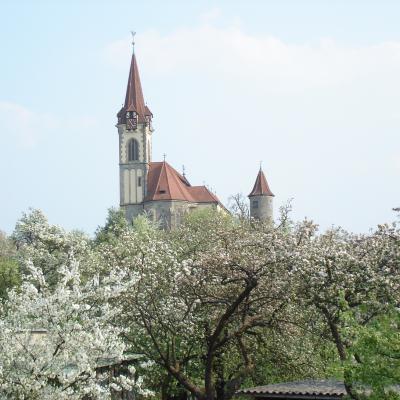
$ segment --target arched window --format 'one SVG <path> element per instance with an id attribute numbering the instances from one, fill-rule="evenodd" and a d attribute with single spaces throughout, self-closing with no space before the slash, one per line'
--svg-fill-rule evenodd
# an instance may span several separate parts
<path id="1" fill-rule="evenodd" d="M 137 140 L 135 139 L 131 139 L 128 143 L 128 161 L 137 161 L 139 158 L 139 144 Z"/>

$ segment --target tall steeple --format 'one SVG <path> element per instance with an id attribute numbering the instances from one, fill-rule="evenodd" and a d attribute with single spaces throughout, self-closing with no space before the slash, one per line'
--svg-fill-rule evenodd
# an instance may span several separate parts
<path id="1" fill-rule="evenodd" d="M 130 220 L 143 211 L 143 201 L 146 195 L 148 184 L 147 179 L 152 150 L 152 135 L 153 131 L 151 123 L 152 113 L 146 105 L 144 100 L 135 52 L 133 50 L 131 58 L 130 68 L 124 104 L 117 115 L 118 119 L 119 149 L 120 191 L 120 204 L 122 209 L 124 209 L 127 219 Z"/>
<path id="2" fill-rule="evenodd" d="M 274 195 L 270 189 L 263 171 L 262 170 L 261 165 L 257 176 L 253 189 L 249 195 L 250 203 L 250 214 L 252 218 L 258 219 L 264 221 L 273 221 L 273 199 Z"/>
<path id="3" fill-rule="evenodd" d="M 118 123 L 127 123 L 127 120 L 133 119 L 134 125 L 138 123 L 143 123 L 150 124 L 152 116 L 153 116 L 150 110 L 145 103 L 141 85 L 140 77 L 134 49 L 134 41 L 132 42 L 133 48 L 126 92 L 124 105 L 118 113 Z"/>

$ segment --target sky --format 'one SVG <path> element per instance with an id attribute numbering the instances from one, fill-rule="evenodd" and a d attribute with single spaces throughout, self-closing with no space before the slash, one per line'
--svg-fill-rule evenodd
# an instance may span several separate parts
<path id="1" fill-rule="evenodd" d="M 230 196 L 239 193 L 248 194 L 252 188 L 261 162 L 269 184 L 275 195 L 275 213 L 292 198 L 293 219 L 311 218 L 324 230 L 336 225 L 355 232 L 367 232 L 378 224 L 393 221 L 396 217 L 392 209 L 400 204 L 400 2 L 384 0 L 286 0 L 110 1 L 43 1 L 1 0 L 0 5 L 0 177 L 1 186 L 0 229 L 11 234 L 18 219 L 31 208 L 42 209 L 51 223 L 93 234 L 97 226 L 104 224 L 108 208 L 119 205 L 118 145 L 116 114 L 124 100 L 131 53 L 131 30 L 136 31 L 136 52 L 145 99 L 154 115 L 153 160 L 162 160 L 163 155 L 180 172 L 184 164 L 189 182 L 195 185 L 207 184 L 226 205 Z"/>

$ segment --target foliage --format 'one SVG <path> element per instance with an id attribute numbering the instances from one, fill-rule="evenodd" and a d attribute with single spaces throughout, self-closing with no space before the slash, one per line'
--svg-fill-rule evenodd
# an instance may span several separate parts
<path id="1" fill-rule="evenodd" d="M 16 260 L 16 250 L 14 245 L 12 242 L 4 233 L 0 231 L 0 300 L 7 298 L 7 290 L 19 285 L 20 281 L 20 275 L 18 262 Z"/>
<path id="2" fill-rule="evenodd" d="M 11 241 L 0 241 L 0 251 L 7 255 L 7 267 L 11 278 L 18 259 L 23 273 L 21 288 L 11 291 L 9 300 L 5 302 L 0 322 L 4 328 L 0 341 L 10 356 L 1 355 L 0 364 L 22 363 L 31 369 L 20 368 L 26 387 L 44 398 L 64 384 L 63 366 L 68 361 L 77 366 L 72 371 L 81 371 L 72 385 L 76 398 L 81 398 L 85 385 L 80 383 L 81 376 L 88 376 L 90 390 L 105 390 L 94 374 L 100 353 L 116 353 L 119 358 L 124 348 L 143 357 L 145 362 L 137 366 L 137 374 L 144 377 L 144 386 L 158 391 L 163 399 L 185 399 L 189 394 L 200 400 L 228 400 L 241 385 L 251 386 L 279 381 L 335 376 L 343 379 L 350 398 L 394 399 L 396 395 L 386 393 L 391 385 L 399 380 L 398 354 L 400 287 L 400 234 L 397 225 L 382 225 L 374 232 L 357 236 L 336 228 L 320 234 L 317 226 L 310 220 L 295 224 L 289 217 L 290 203 L 283 207 L 277 225 L 249 220 L 246 216 L 203 209 L 188 214 L 179 228 L 169 232 L 158 229 L 144 215 L 127 224 L 122 212 L 111 208 L 104 227 L 98 228 L 94 241 L 79 232 L 68 232 L 49 224 L 41 211 L 33 210 L 19 221 L 13 236 L 18 249 L 17 255 Z M 36 354 L 30 343 L 32 329 L 39 327 L 47 330 L 48 352 L 38 345 L 43 354 Z M 12 390 L 23 390 L 14 382 L 23 378 L 10 368 L 2 369 L 3 389 L 16 396 Z M 19 340 L 30 350 L 21 355 L 21 347 L 6 342 L 17 330 Z M 78 350 L 72 327 L 88 334 L 82 340 L 83 350 Z M 102 341 L 94 351 L 89 338 Z M 8 287 L 19 283 L 16 269 L 15 281 L 6 283 Z M 39 384 L 32 389 L 35 373 Z"/>
<path id="3" fill-rule="evenodd" d="M 95 243 L 113 242 L 119 236 L 128 228 L 128 223 L 125 217 L 123 210 L 121 209 L 109 208 L 108 213 L 105 225 L 102 227 L 98 227 L 95 233 Z"/>
<path id="4" fill-rule="evenodd" d="M 234 195 L 229 198 L 229 209 L 233 215 L 242 220 L 249 220 L 250 216 L 250 210 L 249 205 L 247 200 L 242 193 L 239 193 Z"/>
<path id="5" fill-rule="evenodd" d="M 80 262 L 82 273 L 86 267 L 85 271 L 88 275 L 96 273 L 96 255 L 93 253 L 90 239 L 85 235 L 79 231 L 67 232 L 60 227 L 48 223 L 47 219 L 40 210 L 31 210 L 28 214 L 24 213 L 21 219 L 17 222 L 16 227 L 12 236 L 18 249 L 18 258 L 21 268 L 21 273 L 27 273 L 27 263 L 32 263 L 43 272 L 47 282 L 51 285 L 55 285 L 60 278 L 59 273 L 60 269 L 65 265 L 70 263 L 72 259 Z"/>
<path id="6" fill-rule="evenodd" d="M 353 311 L 345 314 L 345 318 L 348 326 L 346 335 L 354 338 L 353 343 L 349 351 L 353 358 L 358 361 L 355 363 L 349 362 L 345 366 L 353 382 L 362 383 L 373 391 L 366 397 L 371 400 L 389 400 L 400 399 L 400 393 L 391 391 L 400 381 L 400 310 L 395 307 L 389 307 L 388 312 L 380 314 L 364 325 L 359 325 Z"/>
<path id="7" fill-rule="evenodd" d="M 296 369 L 288 360 L 296 354 L 294 341 L 285 338 L 300 337 L 304 332 L 298 325 L 298 312 L 291 300 L 293 276 L 290 272 L 296 259 L 296 250 L 302 230 L 291 233 L 268 224 L 251 227 L 247 222 L 239 223 L 226 215 L 208 210 L 188 216 L 183 226 L 165 237 L 148 237 L 144 240 L 129 232 L 120 238 L 120 244 L 112 251 L 120 257 L 107 259 L 110 265 L 124 265 L 139 276 L 138 281 L 124 294 L 122 321 L 132 329 L 127 337 L 135 350 L 145 355 L 190 393 L 200 399 L 229 399 L 244 381 L 254 373 L 258 362 L 269 363 L 270 371 L 274 362 L 288 375 L 305 376 L 304 370 L 310 371 L 305 360 L 312 352 L 312 345 L 301 355 L 297 351 L 297 361 L 302 357 L 301 366 Z M 263 361 L 261 355 L 269 355 Z M 284 345 L 291 342 L 291 347 Z"/>
<path id="8" fill-rule="evenodd" d="M 114 269 L 107 279 L 100 282 L 96 277 L 84 284 L 81 283 L 81 275 L 78 263 L 73 260 L 69 264 L 59 269 L 60 278 L 54 287 L 50 287 L 42 271 L 31 264 L 27 265 L 29 272 L 21 286 L 21 291 L 9 291 L 9 298 L 4 305 L 0 322 L 0 346 L 2 350 L 0 357 L 0 398 L 41 399 L 85 399 L 89 398 L 106 399 L 110 397 L 111 391 L 135 386 L 135 381 L 127 377 L 110 381 L 96 372 L 103 359 L 112 359 L 115 364 L 123 359 L 124 344 L 120 337 L 121 329 L 109 323 L 118 312 L 118 308 L 110 306 L 109 302 L 118 294 L 120 289 L 119 282 L 124 274 Z"/>
<path id="9" fill-rule="evenodd" d="M 14 287 L 19 286 L 21 278 L 20 276 L 18 263 L 14 260 L 0 257 L 0 300 L 7 298 L 7 291 Z"/>
<path id="10" fill-rule="evenodd" d="M 15 257 L 16 253 L 16 249 L 14 244 L 11 239 L 7 237 L 7 236 L 4 232 L 0 231 L 0 257 L 3 258 L 11 258 Z"/>
<path id="11" fill-rule="evenodd" d="M 365 381 L 354 380 L 353 371 L 358 369 L 363 356 L 362 352 L 356 356 L 352 349 L 360 338 L 359 334 L 376 318 L 383 318 L 392 305 L 399 304 L 400 286 L 400 232 L 396 226 L 381 225 L 376 232 L 366 235 L 352 235 L 340 229 L 333 229 L 319 236 L 315 235 L 316 227 L 310 224 L 308 237 L 302 237 L 302 261 L 297 267 L 296 292 L 297 302 L 315 312 L 314 318 L 310 320 L 310 328 L 330 339 L 335 346 L 340 359 L 346 388 L 350 398 L 356 399 L 361 398 L 355 387 Z M 349 329 L 349 312 L 352 316 L 351 325 L 358 329 Z M 360 346 L 365 351 L 368 347 Z M 357 375 L 361 379 L 363 375 Z"/>

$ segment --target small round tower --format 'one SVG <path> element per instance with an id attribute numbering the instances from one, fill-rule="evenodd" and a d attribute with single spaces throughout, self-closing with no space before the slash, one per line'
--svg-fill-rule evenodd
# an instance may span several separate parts
<path id="1" fill-rule="evenodd" d="M 273 221 L 273 199 L 274 195 L 270 189 L 265 176 L 261 168 L 260 169 L 256 179 L 252 192 L 248 195 L 250 202 L 250 216 L 261 221 Z"/>

